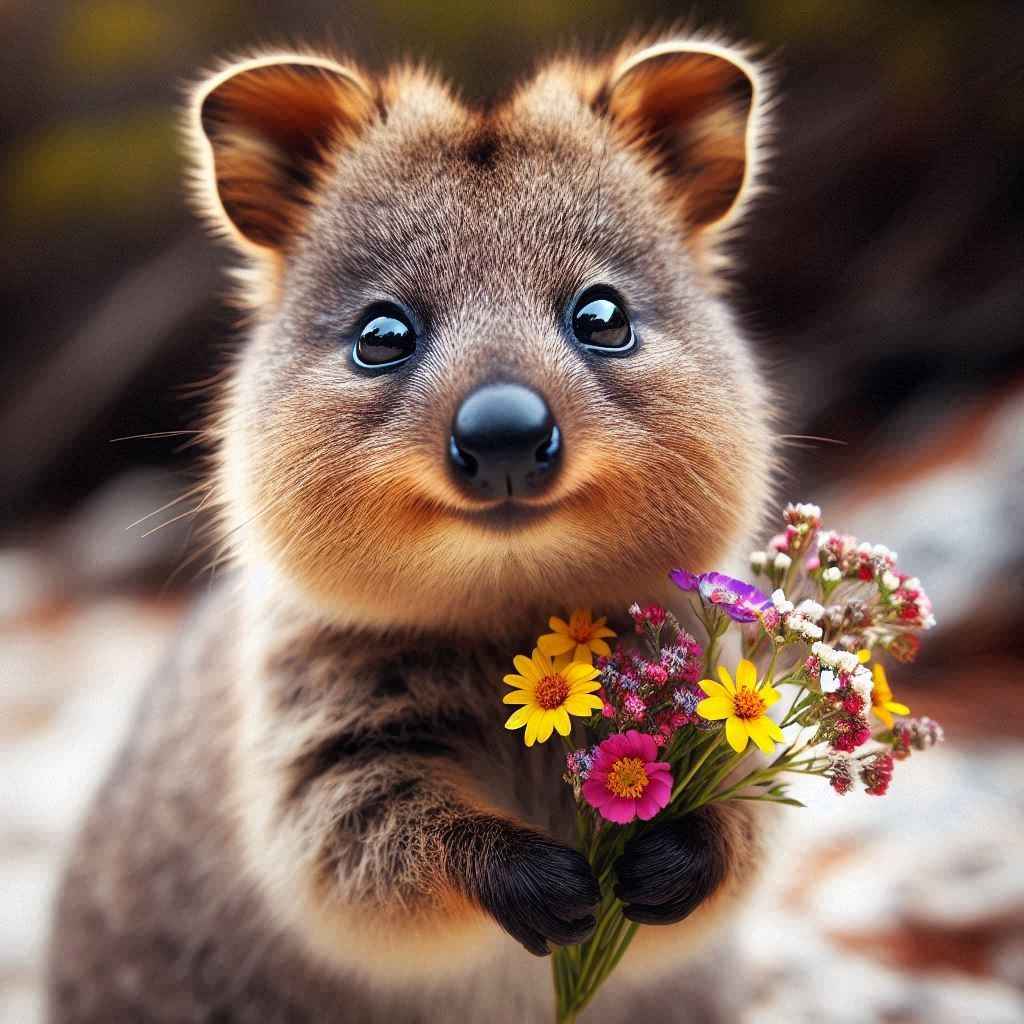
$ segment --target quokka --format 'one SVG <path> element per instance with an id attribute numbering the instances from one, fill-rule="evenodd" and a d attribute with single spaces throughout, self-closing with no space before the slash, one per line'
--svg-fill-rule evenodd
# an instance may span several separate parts
<path id="1" fill-rule="evenodd" d="M 52 1022 L 321 1022 L 546 1021 L 552 1016 L 548 944 L 578 942 L 591 932 L 598 887 L 585 860 L 571 848 L 571 793 L 559 780 L 563 750 L 553 743 L 528 751 L 503 725 L 500 678 L 565 602 L 613 614 L 638 597 L 673 604 L 666 569 L 719 566 L 756 526 L 771 478 L 770 395 L 725 303 L 719 254 L 761 180 L 765 77 L 743 52 L 709 38 L 671 36 L 632 42 L 606 58 L 569 57 L 551 62 L 497 106 L 469 109 L 432 73 L 408 65 L 376 78 L 341 58 L 273 52 L 225 66 L 196 89 L 188 120 L 196 193 L 207 220 L 237 248 L 250 326 L 214 413 L 215 487 L 234 564 L 190 619 L 165 670 L 153 681 L 69 860 L 54 927 L 48 984 Z M 660 825 L 660 842 L 632 852 L 657 885 L 625 894 L 629 915 L 648 924 L 591 1011 L 594 1021 L 621 1022 L 656 1004 L 666 1020 L 685 1020 L 685 958 L 753 876 L 759 830 L 746 810 L 731 806 Z"/>

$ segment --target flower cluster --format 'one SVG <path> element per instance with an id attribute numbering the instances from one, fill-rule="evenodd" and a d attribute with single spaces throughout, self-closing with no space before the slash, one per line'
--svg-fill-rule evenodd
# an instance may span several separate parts
<path id="1" fill-rule="evenodd" d="M 824 775 L 834 790 L 842 796 L 861 786 L 866 794 L 876 796 L 885 795 L 891 783 L 896 755 L 886 752 L 878 751 L 860 760 L 846 753 L 833 754 Z"/>
<path id="2" fill-rule="evenodd" d="M 941 725 L 927 716 L 915 718 L 894 725 L 892 729 L 891 746 L 893 757 L 900 761 L 908 758 L 913 750 L 924 751 L 944 740 L 944 731 Z"/>
<path id="3" fill-rule="evenodd" d="M 565 781 L 571 785 L 578 800 L 582 785 L 587 779 L 593 766 L 597 748 L 593 746 L 569 751 L 566 756 L 566 771 L 563 777 Z"/>
<path id="4" fill-rule="evenodd" d="M 809 549 L 821 525 L 821 510 L 817 505 L 806 503 L 789 503 L 783 511 L 784 531 L 771 538 L 766 550 L 754 551 L 749 558 L 754 574 L 767 576 L 777 587 L 787 579 L 796 565 L 806 558 Z"/>
<path id="5" fill-rule="evenodd" d="M 516 706 L 505 726 L 522 730 L 527 747 L 560 736 L 568 748 L 563 777 L 576 798 L 579 847 L 605 885 L 625 844 L 654 818 L 678 819 L 709 803 L 740 799 L 793 804 L 785 785 L 791 774 L 819 776 L 839 795 L 858 790 L 876 797 L 889 792 L 897 763 L 942 741 L 942 728 L 929 717 L 909 718 L 910 707 L 896 700 L 882 658 L 905 664 L 917 656 L 919 633 L 935 625 L 930 602 L 918 579 L 900 570 L 892 550 L 823 528 L 819 506 L 798 503 L 785 506 L 782 531 L 750 557 L 755 583 L 712 571 L 671 570 L 669 577 L 681 593 L 682 608 L 634 604 L 618 630 L 586 608 L 550 620 L 531 655 L 516 655 L 504 702 Z M 560 1019 L 573 1019 L 620 957 L 632 935 L 613 891 L 603 897 L 596 932 L 579 955 L 555 951 L 555 976 Z M 730 636 L 742 651 L 734 670 L 720 663 L 720 649 Z"/>
<path id="6" fill-rule="evenodd" d="M 602 716 L 616 727 L 639 729 L 654 735 L 659 745 L 666 744 L 677 730 L 696 721 L 696 706 L 702 695 L 696 685 L 702 666 L 702 649 L 693 636 L 683 629 L 676 618 L 659 605 L 643 607 L 633 606 L 630 611 L 636 631 L 648 639 L 647 651 L 621 646 L 610 656 L 599 660 L 601 692 L 603 699 Z"/>
<path id="7" fill-rule="evenodd" d="M 777 588 L 771 595 L 771 607 L 761 615 L 761 623 L 766 632 L 773 636 L 776 642 L 784 643 L 790 640 L 800 640 L 811 642 L 820 640 L 824 634 L 820 623 L 824 615 L 825 610 L 819 603 L 809 598 L 803 600 L 796 606 L 787 598 L 782 588 Z"/>

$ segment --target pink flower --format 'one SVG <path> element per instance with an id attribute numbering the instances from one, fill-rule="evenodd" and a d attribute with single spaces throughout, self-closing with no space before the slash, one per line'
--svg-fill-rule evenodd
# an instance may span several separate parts
<path id="1" fill-rule="evenodd" d="M 657 743 L 654 737 L 634 730 L 612 735 L 598 746 L 592 767 L 582 790 L 584 798 L 606 820 L 619 824 L 626 824 L 637 818 L 648 821 L 669 803 L 672 787 L 671 767 L 668 763 L 654 761 L 657 754 Z"/>
<path id="2" fill-rule="evenodd" d="M 646 678 L 656 685 L 662 685 L 668 681 L 668 671 L 660 664 L 649 662 L 643 664 L 643 673 Z"/>
<path id="3" fill-rule="evenodd" d="M 636 722 L 641 722 L 646 714 L 647 707 L 644 701 L 640 697 L 635 694 L 627 694 L 623 701 L 623 710 L 625 714 Z"/>

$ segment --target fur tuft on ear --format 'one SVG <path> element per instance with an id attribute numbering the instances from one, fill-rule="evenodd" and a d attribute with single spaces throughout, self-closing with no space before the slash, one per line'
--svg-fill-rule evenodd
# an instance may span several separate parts
<path id="1" fill-rule="evenodd" d="M 629 143 L 643 153 L 665 182 L 668 199 L 680 205 L 685 223 L 694 234 L 713 227 L 715 235 L 734 221 L 749 198 L 763 141 L 765 76 L 742 52 L 711 39 L 665 39 L 632 52 L 626 50 L 615 63 L 598 100 Z"/>
<path id="2" fill-rule="evenodd" d="M 355 138 L 377 113 L 370 89 L 361 75 L 326 58 L 289 54 L 261 56 L 232 64 L 203 82 L 193 95 L 187 130 L 197 161 L 196 176 L 198 200 L 209 220 L 248 253 L 275 254 L 287 249 L 313 201 L 315 185 L 331 165 L 332 156 Z"/>

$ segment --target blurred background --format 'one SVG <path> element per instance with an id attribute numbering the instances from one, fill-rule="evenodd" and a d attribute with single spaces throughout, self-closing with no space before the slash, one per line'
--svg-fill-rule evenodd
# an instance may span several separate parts
<path id="1" fill-rule="evenodd" d="M 331 42 L 373 69 L 410 54 L 437 64 L 473 100 L 496 95 L 546 53 L 569 41 L 604 47 L 627 31 L 687 16 L 761 44 L 778 71 L 776 155 L 768 189 L 737 248 L 736 299 L 756 346 L 788 382 L 778 418 L 788 467 L 779 496 L 819 501 L 830 523 L 891 546 L 929 588 L 940 624 L 916 665 L 892 672 L 900 699 L 943 720 L 949 740 L 942 750 L 900 766 L 887 799 L 810 794 L 816 810 L 791 814 L 778 868 L 744 921 L 729 983 L 739 1006 L 725 1018 L 747 1022 L 1020 1022 L 1024 1013 L 1024 723 L 1019 704 L 1024 655 L 1024 11 L 1022 3 L 829 0 L 670 3 L 630 0 L 411 3 L 407 0 L 265 3 L 134 0 L 8 0 L 0 6 L 6 57 L 0 65 L 0 310 L 5 336 L 0 355 L 0 683 L 0 1019 L 33 1024 L 40 1016 L 38 980 L 51 892 L 65 844 L 123 727 L 140 683 L 160 657 L 191 595 L 217 575 L 201 509 L 191 500 L 167 506 L 196 482 L 205 453 L 198 435 L 205 400 L 240 336 L 224 299 L 227 253 L 206 239 L 184 203 L 176 128 L 183 85 L 218 56 L 268 41 Z M 779 971 L 779 948 L 806 966 Z"/>

